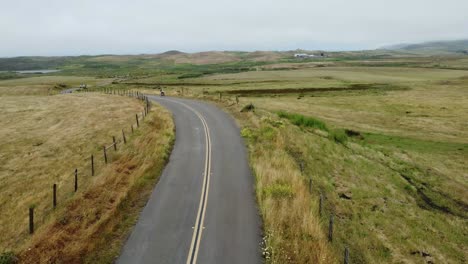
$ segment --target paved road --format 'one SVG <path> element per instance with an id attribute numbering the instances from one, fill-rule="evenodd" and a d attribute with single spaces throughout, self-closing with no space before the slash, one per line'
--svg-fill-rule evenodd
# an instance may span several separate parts
<path id="1" fill-rule="evenodd" d="M 260 221 L 255 203 L 254 182 L 247 161 L 247 155 L 243 141 L 239 135 L 239 129 L 231 117 L 213 105 L 191 100 L 153 96 L 149 98 L 158 102 L 173 113 L 176 127 L 176 141 L 170 160 L 144 209 L 141 214 L 139 220 L 125 245 L 117 263 L 204 263 L 240 263 L 245 264 L 262 262 L 260 249 L 261 233 Z"/>
<path id="2" fill-rule="evenodd" d="M 72 93 L 75 91 L 81 89 L 79 88 L 70 88 L 68 89 L 63 90 L 62 89 L 61 94 L 65 94 Z"/>

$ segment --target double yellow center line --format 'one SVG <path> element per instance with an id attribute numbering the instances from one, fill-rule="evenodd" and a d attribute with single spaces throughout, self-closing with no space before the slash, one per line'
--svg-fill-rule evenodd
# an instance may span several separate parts
<path id="1" fill-rule="evenodd" d="M 211 144 L 210 131 L 206 121 L 204 117 L 197 111 L 188 105 L 178 101 L 170 100 L 171 101 L 182 105 L 187 108 L 191 111 L 195 113 L 202 123 L 203 125 L 205 136 L 205 147 L 206 151 L 205 156 L 205 165 L 203 177 L 203 183 L 201 195 L 196 219 L 189 252 L 186 263 L 189 264 L 196 264 L 201 239 L 204 227 L 204 221 L 206 210 L 208 198 L 209 189 L 211 172 Z"/>

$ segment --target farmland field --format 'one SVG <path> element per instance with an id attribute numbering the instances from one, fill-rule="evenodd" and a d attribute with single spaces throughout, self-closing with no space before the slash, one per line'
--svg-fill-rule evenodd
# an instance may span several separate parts
<path id="1" fill-rule="evenodd" d="M 14 251 L 24 263 L 44 262 L 53 261 L 58 252 L 66 251 L 59 259 L 73 262 L 84 261 L 83 257 L 111 258 L 114 251 L 119 249 L 123 238 L 131 227 L 118 221 L 135 219 L 139 212 L 138 207 L 123 209 L 118 214 L 114 211 L 117 206 L 124 208 L 121 201 L 139 201 L 148 195 L 164 163 L 172 141 L 172 123 L 169 113 L 155 107 L 159 114 L 149 115 L 140 129 L 136 129 L 135 114 L 141 115 L 144 106 L 140 101 L 126 97 L 87 93 L 44 96 L 42 92 L 57 83 L 66 83 L 69 87 L 84 82 L 93 84 L 107 81 L 79 77 L 45 76 L 10 80 L 0 82 L 0 113 L 0 135 L 3 140 L 0 144 L 0 211 L 1 253 Z M 101 228 L 115 228 L 116 224 L 120 226 L 119 233 L 113 232 L 115 239 L 106 241 L 106 245 L 92 237 L 98 232 L 105 235 Z M 118 139 L 118 151 L 109 150 L 108 158 L 111 165 L 105 166 L 101 147 L 111 145 L 113 135 Z M 36 233 L 32 240 L 28 232 L 28 210 L 34 206 Z M 54 210 L 52 202 L 52 184 L 57 184 L 57 199 L 58 207 Z M 74 194 L 74 169 L 78 169 L 78 192 Z M 94 154 L 95 176 L 91 175 L 90 158 Z M 83 219 L 77 223 L 63 221 L 69 217 Z M 130 144 L 122 145 L 122 129 Z M 70 240 L 61 247 L 57 247 L 56 242 Z M 55 228 L 59 221 L 63 226 L 59 229 Z M 131 132 L 131 125 L 135 126 L 135 134 Z M 95 212 L 100 217 L 93 220 Z M 36 249 L 26 251 L 31 245 Z M 153 154 L 158 156 L 147 161 Z M 148 171 L 156 172 L 148 176 Z M 87 227 L 77 228 L 77 224 Z"/>
<path id="2" fill-rule="evenodd" d="M 78 86 L 84 83 L 92 86 L 102 84 L 109 83 L 109 80 L 103 79 L 97 79 L 92 77 L 58 76 L 34 76 L 34 77 L 14 79 L 4 80 L 0 81 L 0 96 L 23 95 L 46 95 L 55 93 L 66 88 L 80 87 Z"/>

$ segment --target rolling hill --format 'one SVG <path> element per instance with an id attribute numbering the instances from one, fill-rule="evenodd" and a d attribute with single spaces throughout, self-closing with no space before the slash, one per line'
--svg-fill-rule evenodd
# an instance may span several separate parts
<path id="1" fill-rule="evenodd" d="M 468 54 L 468 39 L 463 40 L 445 41 L 438 41 L 428 42 L 413 44 L 400 44 L 382 47 L 381 49 L 403 51 L 415 53 L 455 53 Z"/>

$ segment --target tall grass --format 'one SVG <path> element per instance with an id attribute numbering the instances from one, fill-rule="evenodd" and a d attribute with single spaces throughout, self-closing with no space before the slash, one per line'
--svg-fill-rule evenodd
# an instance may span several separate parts
<path id="1" fill-rule="evenodd" d="M 280 118 L 284 118 L 289 120 L 295 125 L 303 127 L 306 127 L 319 129 L 328 132 L 329 130 L 325 123 L 319 120 L 312 117 L 307 117 L 303 115 L 294 113 L 291 113 L 283 111 L 278 111 L 277 114 Z"/>
<path id="2" fill-rule="evenodd" d="M 349 138 L 343 129 L 331 129 L 322 121 L 312 117 L 308 117 L 300 114 L 295 113 L 291 113 L 283 111 L 278 111 L 277 114 L 280 118 L 284 118 L 290 120 L 292 124 L 301 127 L 311 128 L 318 129 L 323 131 L 328 132 L 328 137 L 332 140 L 336 142 L 341 144 L 345 144 Z"/>

